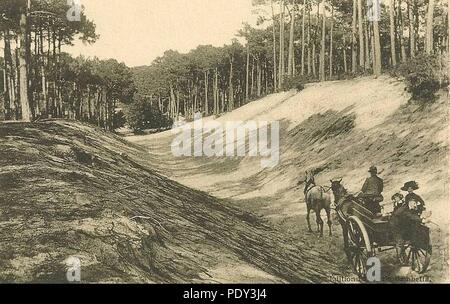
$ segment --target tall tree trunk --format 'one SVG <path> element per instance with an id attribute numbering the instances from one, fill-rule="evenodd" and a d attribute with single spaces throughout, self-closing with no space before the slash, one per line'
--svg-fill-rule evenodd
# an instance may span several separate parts
<path id="1" fill-rule="evenodd" d="M 4 94 L 3 98 L 3 102 L 4 118 L 6 121 L 7 109 L 6 111 L 9 97 L 8 78 L 7 71 L 7 67 L 5 63 L 5 67 L 3 69 L 3 94 Z"/>
<path id="2" fill-rule="evenodd" d="M 390 34 L 391 54 L 391 62 L 393 66 L 396 66 L 397 64 L 396 46 L 395 41 L 396 37 L 395 30 L 395 4 L 394 6 L 395 0 L 390 0 L 389 8 L 390 16 Z"/>
<path id="3" fill-rule="evenodd" d="M 308 22 L 307 41 L 307 61 L 308 67 L 307 65 L 308 71 L 308 75 L 311 75 L 312 71 L 311 60 L 312 62 L 311 53 L 311 12 L 308 8 Z"/>
<path id="4" fill-rule="evenodd" d="M 175 115 L 178 122 L 180 119 L 180 105 L 181 101 L 179 88 L 178 87 L 178 83 L 176 87 L 176 92 L 175 97 L 176 95 L 175 111 Z"/>
<path id="5" fill-rule="evenodd" d="M 400 47 L 401 55 L 401 61 L 404 62 L 405 62 L 407 58 L 405 45 L 404 40 L 403 32 L 404 30 L 403 13 L 402 8 L 402 0 L 399 0 L 398 7 L 399 28 L 398 32 L 399 34 Z"/>
<path id="6" fill-rule="evenodd" d="M 28 88 L 27 88 L 29 108 L 30 115 L 32 119 L 35 117 L 35 111 L 33 97 L 33 92 L 32 61 L 32 49 L 31 51 L 32 42 L 30 14 L 31 10 L 31 0 L 27 0 L 26 23 L 26 35 L 25 44 L 26 42 L 25 49 L 25 55 L 27 66 L 27 70 Z"/>
<path id="7" fill-rule="evenodd" d="M 379 24 L 377 18 L 374 18 L 373 25 L 374 45 L 374 56 L 375 66 L 374 73 L 376 77 L 380 76 L 382 71 L 381 54 L 380 35 L 379 28 Z"/>
<path id="8" fill-rule="evenodd" d="M 330 36 L 330 40 L 329 65 L 329 74 L 330 80 L 333 76 L 333 40 L 334 22 L 334 8 L 332 4 L 331 5 L 331 23 Z"/>
<path id="9" fill-rule="evenodd" d="M 419 43 L 417 42 L 419 35 L 420 18 L 418 5 L 417 1 L 419 0 L 413 0 L 413 12 L 415 21 L 414 22 L 414 30 L 416 39 L 415 48 L 415 52 L 418 53 L 419 51 L 419 46 L 418 48 Z"/>
<path id="10" fill-rule="evenodd" d="M 343 58 L 344 68 L 344 72 L 347 73 L 348 71 L 347 56 L 347 52 L 346 37 L 344 32 L 343 37 Z"/>
<path id="11" fill-rule="evenodd" d="M 232 111 L 234 108 L 234 95 L 233 76 L 233 60 L 234 62 L 233 54 L 230 58 L 230 66 L 229 85 L 229 100 L 228 98 L 229 103 L 228 107 L 229 111 Z"/>
<path id="12" fill-rule="evenodd" d="M 357 29 L 357 1 L 359 0 L 353 0 L 353 9 L 352 28 L 352 72 L 355 73 L 357 72 Z"/>
<path id="13" fill-rule="evenodd" d="M 364 46 L 364 42 L 363 25 L 363 21 L 362 4 L 362 0 L 358 0 L 358 22 L 359 42 L 359 56 L 360 56 L 359 60 L 359 64 L 361 68 L 364 68 L 365 64 L 364 59 L 365 55 Z"/>
<path id="14" fill-rule="evenodd" d="M 58 44 L 57 46 L 56 65 L 55 89 L 55 93 L 57 101 L 57 117 L 61 117 L 62 113 L 63 102 L 61 96 L 61 86 L 62 70 L 61 63 L 62 43 L 62 39 L 60 35 L 57 40 Z"/>
<path id="15" fill-rule="evenodd" d="M 415 56 L 416 44 L 414 25 L 414 21 L 413 4 L 413 0 L 408 0 L 407 6 L 409 23 L 409 28 L 410 48 L 410 54 L 411 58 L 414 58 Z"/>
<path id="16" fill-rule="evenodd" d="M 314 40 L 313 42 L 312 49 L 312 53 L 311 57 L 312 57 L 311 61 L 312 67 L 312 73 L 315 78 L 317 76 L 316 65 L 316 44 Z"/>
<path id="17" fill-rule="evenodd" d="M 306 10 L 306 0 L 303 1 L 302 16 L 302 42 L 301 61 L 301 75 L 303 76 L 305 73 L 305 53 L 306 43 L 305 39 L 306 37 L 305 32 L 305 28 Z"/>
<path id="18" fill-rule="evenodd" d="M 218 69 L 216 66 L 215 73 L 215 98 L 216 102 L 215 107 L 215 113 L 216 115 L 220 114 L 220 108 L 219 101 L 220 103 L 219 97 L 220 99 L 219 88 L 219 76 Z"/>
<path id="19" fill-rule="evenodd" d="M 48 105 L 47 86 L 47 82 L 45 69 L 45 65 L 44 44 L 44 37 L 42 28 L 41 26 L 40 33 L 40 43 L 39 41 L 40 47 L 40 60 L 39 58 L 41 73 L 41 78 L 42 96 L 45 109 L 49 109 Z"/>
<path id="20" fill-rule="evenodd" d="M 12 59 L 11 48 L 11 44 L 9 35 L 9 31 L 7 28 L 4 32 L 4 54 L 5 76 L 4 80 L 5 84 L 5 119 L 9 119 L 13 118 L 9 115 L 13 114 L 10 112 L 13 104 L 14 104 L 13 93 L 15 87 L 11 86 L 13 78 Z"/>
<path id="21" fill-rule="evenodd" d="M 426 45 L 425 43 L 426 49 L 426 53 L 430 55 L 431 54 L 433 53 L 434 47 L 433 26 L 434 28 L 434 16 L 435 0 L 429 0 L 428 8 L 427 13 L 426 34 Z"/>
<path id="22" fill-rule="evenodd" d="M 101 89 L 98 87 L 96 87 L 96 112 L 97 124 L 100 128 L 101 124 L 102 117 L 101 110 Z M 69 114 L 70 116 L 70 112 L 69 110 Z"/>
<path id="23" fill-rule="evenodd" d="M 285 19 L 284 21 L 285 13 L 285 0 L 280 0 L 280 49 L 279 70 L 279 89 L 281 89 L 283 84 L 285 72 Z"/>
<path id="24" fill-rule="evenodd" d="M 373 31 L 373 27 L 371 27 L 369 32 L 370 34 L 370 40 L 372 59 L 371 57 L 372 65 L 372 69 L 375 74 L 376 67 L 375 54 L 375 45 Z"/>
<path id="25" fill-rule="evenodd" d="M 197 84 L 195 84 L 194 89 L 194 113 L 195 113 L 199 110 L 198 101 L 198 88 Z M 161 103 L 161 110 L 163 107 L 163 106 Z M 160 96 L 159 98 L 161 98 Z M 162 110 L 160 111 L 162 112 Z"/>
<path id="26" fill-rule="evenodd" d="M 251 77 L 250 95 L 250 97 L 252 97 L 254 96 L 254 87 L 255 83 L 254 79 L 255 69 L 255 59 L 252 55 L 252 60 Z"/>
<path id="27" fill-rule="evenodd" d="M 326 38 L 326 14 L 325 16 L 326 11 L 325 4 L 325 0 L 322 0 L 322 34 L 320 56 L 319 64 L 320 68 L 319 71 L 319 75 L 320 81 L 325 81 L 326 78 L 325 73 L 325 58 Z"/>
<path id="28" fill-rule="evenodd" d="M 226 93 L 225 91 L 221 91 L 220 95 L 221 101 L 221 108 L 220 112 L 223 113 L 225 112 L 225 107 Z"/>
<path id="29" fill-rule="evenodd" d="M 262 68 L 260 59 L 258 57 L 257 62 L 257 97 L 259 97 L 261 96 L 262 88 Z"/>
<path id="30" fill-rule="evenodd" d="M 91 121 L 92 117 L 92 110 L 91 93 L 91 88 L 89 84 L 87 87 L 87 94 L 88 108 L 87 117 L 88 121 Z"/>
<path id="31" fill-rule="evenodd" d="M 175 119 L 176 115 L 175 114 L 176 108 L 175 110 L 175 105 L 176 99 L 173 86 L 171 82 L 170 84 L 170 91 L 169 108 L 169 115 L 171 119 Z M 205 90 L 207 90 L 207 83 L 205 86 Z M 206 94 L 206 91 L 205 92 Z"/>
<path id="32" fill-rule="evenodd" d="M 266 57 L 264 64 L 264 73 L 265 89 L 265 93 L 266 95 L 269 94 L 268 79 L 268 73 L 269 75 L 268 66 L 268 62 Z"/>
<path id="33" fill-rule="evenodd" d="M 277 42 L 276 37 L 276 24 L 275 15 L 274 11 L 273 0 L 271 0 L 272 19 L 273 21 L 272 31 L 273 37 L 273 73 L 274 89 L 274 93 L 277 89 L 277 61 L 276 42 Z"/>
<path id="34" fill-rule="evenodd" d="M 204 108 L 205 116 L 208 116 L 209 112 L 209 106 L 208 95 L 209 75 L 209 71 L 205 71 L 204 73 L 205 81 L 205 99 Z"/>
<path id="35" fill-rule="evenodd" d="M 34 92 L 33 93 L 38 91 L 37 84 L 40 71 L 39 60 L 39 55 L 40 57 L 39 51 L 40 53 L 39 46 L 39 33 L 37 29 L 34 33 L 34 53 L 36 60 L 37 58 L 36 62 L 31 62 L 33 63 L 29 66 L 32 66 L 31 71 L 33 74 L 31 77 L 31 92 Z M 40 107 L 40 103 L 41 101 L 39 95 L 36 100 L 33 100 L 34 117 L 36 117 L 36 118 L 41 116 Z"/>
<path id="36" fill-rule="evenodd" d="M 28 28 L 28 14 L 30 7 L 30 1 L 28 0 L 27 8 L 22 11 L 20 19 L 20 30 L 19 35 L 20 47 L 19 54 L 20 84 L 20 101 L 22 113 L 22 120 L 28 122 L 32 120 L 29 100 L 28 83 L 28 68 L 29 62 L 27 62 Z"/>
<path id="37" fill-rule="evenodd" d="M 312 56 L 312 61 L 313 73 L 314 77 L 317 77 L 317 73 L 316 68 L 317 68 L 316 61 L 317 63 L 316 44 L 317 40 L 319 36 L 320 18 L 320 4 L 321 2 L 319 0 L 317 7 L 317 13 L 316 24 L 315 33 L 313 41 Z"/>
<path id="38" fill-rule="evenodd" d="M 364 25 L 364 31 L 365 49 L 365 63 L 364 67 L 366 71 L 370 69 L 370 54 L 369 43 L 370 45 L 369 39 L 370 35 L 369 34 L 369 26 L 370 28 L 369 20 L 365 20 Z"/>
<path id="39" fill-rule="evenodd" d="M 294 44 L 295 24 L 295 4 L 294 0 L 292 0 L 292 3 L 293 7 L 290 12 L 290 19 L 291 17 L 290 24 L 289 47 L 288 60 L 288 75 L 293 77 L 294 73 Z"/>
<path id="40" fill-rule="evenodd" d="M 21 82 L 20 75 L 20 40 L 18 36 L 16 35 L 15 39 L 15 43 L 16 47 L 14 51 L 13 62 L 14 70 L 14 85 L 15 103 L 15 110 L 16 120 L 20 120 L 21 118 L 20 107 L 21 109 L 20 90 L 20 80 Z"/>
<path id="41" fill-rule="evenodd" d="M 219 76 L 218 71 L 216 71 L 214 72 L 213 85 L 214 103 L 214 107 L 213 111 L 214 115 L 218 115 L 220 112 L 220 97 L 219 80 Z"/>
<path id="42" fill-rule="evenodd" d="M 249 80 L 250 74 L 249 76 L 250 70 L 250 47 L 248 42 L 247 45 L 247 52 L 246 69 L 246 82 L 245 101 L 248 102 L 249 98 Z"/>
<path id="43" fill-rule="evenodd" d="M 214 69 L 213 84 L 213 115 L 217 115 L 218 105 L 217 107 L 218 102 L 217 97 L 217 73 L 216 69 Z"/>
<path id="44" fill-rule="evenodd" d="M 112 121 L 111 112 L 112 114 L 111 100 L 110 95 L 106 89 L 105 90 L 105 104 L 106 122 L 106 130 L 111 131 L 112 127 Z"/>
<path id="45" fill-rule="evenodd" d="M 4 43 L 4 55 L 5 67 L 7 74 L 8 78 L 7 85 L 7 89 L 9 92 L 8 98 L 10 103 L 10 107 L 13 108 L 15 102 L 14 97 L 14 70 L 15 72 L 14 66 L 11 46 L 11 42 L 10 37 L 9 30 L 5 30 Z"/>

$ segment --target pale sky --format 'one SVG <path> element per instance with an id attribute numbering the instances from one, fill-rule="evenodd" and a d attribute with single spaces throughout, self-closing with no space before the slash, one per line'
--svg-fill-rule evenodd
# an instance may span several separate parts
<path id="1" fill-rule="evenodd" d="M 211 44 L 215 46 L 221 46 L 231 41 L 244 22 L 254 23 L 256 17 L 252 13 L 251 0 L 80 0 L 81 4 L 85 6 L 85 14 L 96 23 L 100 38 L 95 44 L 86 46 L 77 42 L 75 47 L 71 47 L 65 50 L 76 56 L 81 54 L 90 57 L 96 56 L 101 59 L 114 58 L 125 63 L 130 66 L 149 65 L 155 58 L 162 55 L 166 50 L 171 49 L 186 52 L 201 44 Z"/>

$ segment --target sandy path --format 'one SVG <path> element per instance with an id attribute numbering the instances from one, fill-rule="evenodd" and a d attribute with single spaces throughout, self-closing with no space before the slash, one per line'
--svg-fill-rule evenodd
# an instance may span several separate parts
<path id="1" fill-rule="evenodd" d="M 409 95 L 405 92 L 403 83 L 385 76 L 378 79 L 368 77 L 350 81 L 330 82 L 310 85 L 301 93 L 290 92 L 271 95 L 242 107 L 217 119 L 222 124 L 232 121 L 271 121 L 276 120 L 281 121 L 280 164 L 272 169 L 262 169 L 257 158 L 217 158 L 195 157 L 173 158 L 170 148 L 174 133 L 170 131 L 155 135 L 131 137 L 127 140 L 146 146 L 155 164 L 166 175 L 190 187 L 208 192 L 217 197 L 229 199 L 235 204 L 262 215 L 281 225 L 286 232 L 303 239 L 305 206 L 301 189 L 295 187 L 297 181 L 303 178 L 304 171 L 313 168 L 323 168 L 316 180 L 322 184 L 328 184 L 329 179 L 339 176 L 344 178 L 344 184 L 352 191 L 358 191 L 367 175 L 367 168 L 374 163 L 381 168 L 386 187 L 385 192 L 387 197 L 396 192 L 406 180 L 415 179 L 422 185 L 421 193 L 433 210 L 433 220 L 440 225 L 440 230 L 434 228 L 434 237 L 438 252 L 445 261 L 447 254 L 448 224 L 449 215 L 446 205 L 447 190 L 443 180 L 448 180 L 446 171 L 448 144 L 446 122 L 446 96 L 424 112 L 412 105 L 408 105 Z M 320 250 L 327 250 L 329 242 L 312 237 L 313 243 Z M 442 280 L 443 266 L 438 266 L 441 260 L 435 264 L 436 272 L 432 274 L 435 279 Z M 338 250 L 341 240 L 337 239 L 334 250 Z M 340 235 L 340 228 L 335 228 L 335 235 Z"/>

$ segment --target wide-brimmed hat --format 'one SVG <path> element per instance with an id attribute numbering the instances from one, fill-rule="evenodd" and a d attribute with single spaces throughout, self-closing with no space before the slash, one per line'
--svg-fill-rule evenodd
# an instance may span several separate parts
<path id="1" fill-rule="evenodd" d="M 373 173 L 378 173 L 378 170 L 376 166 L 372 166 L 370 167 L 368 172 Z"/>
<path id="2" fill-rule="evenodd" d="M 403 191 L 408 191 L 409 188 L 412 188 L 414 190 L 418 190 L 419 188 L 418 183 L 414 181 L 410 181 L 404 184 L 404 186 L 400 189 Z"/>

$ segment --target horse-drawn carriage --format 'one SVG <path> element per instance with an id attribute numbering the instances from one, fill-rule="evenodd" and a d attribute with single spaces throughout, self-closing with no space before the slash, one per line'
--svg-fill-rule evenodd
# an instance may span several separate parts
<path id="1" fill-rule="evenodd" d="M 368 258 L 375 256 L 377 252 L 396 250 L 398 256 L 399 254 L 389 221 L 389 216 L 382 217 L 378 217 L 368 210 L 360 200 L 354 196 L 347 193 L 340 183 L 333 185 L 335 196 L 340 196 L 336 208 L 338 218 L 343 230 L 344 246 L 347 257 L 355 272 L 362 280 L 366 279 Z M 415 225 L 415 228 L 406 235 L 405 241 L 404 256 L 405 262 L 415 271 L 419 273 L 424 273 L 428 269 L 432 252 L 432 248 L 430 240 L 430 229 L 424 225 Z"/>

